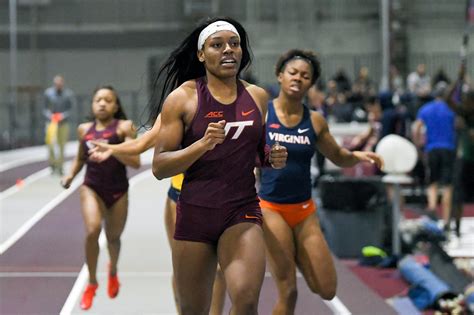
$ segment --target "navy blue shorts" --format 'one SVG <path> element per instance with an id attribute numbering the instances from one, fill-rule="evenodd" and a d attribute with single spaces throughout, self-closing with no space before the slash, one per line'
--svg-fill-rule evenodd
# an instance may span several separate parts
<path id="1" fill-rule="evenodd" d="M 172 186 L 171 185 L 168 191 L 168 197 L 176 203 L 177 203 L 178 199 L 180 195 L 181 191 L 177 189 Z"/>

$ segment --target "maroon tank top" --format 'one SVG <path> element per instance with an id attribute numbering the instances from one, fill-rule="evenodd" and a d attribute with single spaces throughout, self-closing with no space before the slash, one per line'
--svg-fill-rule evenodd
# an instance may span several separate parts
<path id="1" fill-rule="evenodd" d="M 117 128 L 119 120 L 115 119 L 108 127 L 100 131 L 96 130 L 96 125 L 95 121 L 83 138 L 81 145 L 82 145 L 86 156 L 86 163 L 87 167 L 84 182 L 85 185 L 102 188 L 111 191 L 122 191 L 128 189 L 128 180 L 126 170 L 126 166 L 112 156 L 100 163 L 93 162 L 88 159 L 89 155 L 88 151 L 92 146 L 89 140 L 95 140 L 104 141 L 110 144 L 117 144 L 124 141 L 117 135 Z"/>
<path id="2" fill-rule="evenodd" d="M 182 146 L 187 147 L 203 137 L 209 123 L 226 120 L 226 136 L 225 141 L 206 153 L 186 170 L 180 200 L 189 204 L 214 208 L 233 208 L 257 201 L 255 182 L 254 170 L 258 146 L 262 136 L 262 117 L 258 107 L 240 80 L 237 80 L 237 98 L 232 104 L 222 104 L 213 97 L 208 89 L 204 78 L 198 78 L 196 82 L 198 97 L 198 104 L 196 113 L 190 126 L 183 137 Z"/>

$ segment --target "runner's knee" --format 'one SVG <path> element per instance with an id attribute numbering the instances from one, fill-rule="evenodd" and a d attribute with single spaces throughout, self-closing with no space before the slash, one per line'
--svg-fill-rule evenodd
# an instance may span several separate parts
<path id="1" fill-rule="evenodd" d="M 90 226 L 92 227 L 86 227 L 86 237 L 88 241 L 93 241 L 98 239 L 101 231 L 101 227 L 95 227 Z"/>
<path id="2" fill-rule="evenodd" d="M 297 290 L 296 286 L 289 286 L 284 288 L 283 292 L 281 292 L 281 297 L 284 298 L 287 303 L 288 304 L 292 304 L 296 303 L 298 293 Z"/>
<path id="3" fill-rule="evenodd" d="M 236 314 L 256 314 L 258 307 L 258 293 L 253 290 L 244 287 L 240 287 L 239 289 L 234 291 L 231 295 L 231 299 L 233 302 L 233 306 L 236 310 Z"/>
<path id="4" fill-rule="evenodd" d="M 336 289 L 337 285 L 336 281 L 325 281 L 324 283 L 318 284 L 314 281 L 308 281 L 308 285 L 311 291 L 316 294 L 320 295 L 324 300 L 330 300 L 334 298 L 336 294 Z"/>

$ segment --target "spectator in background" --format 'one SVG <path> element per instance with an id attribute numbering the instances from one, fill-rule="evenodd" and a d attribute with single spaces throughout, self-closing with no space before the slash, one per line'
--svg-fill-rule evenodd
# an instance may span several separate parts
<path id="1" fill-rule="evenodd" d="M 352 139 L 349 149 L 352 151 L 356 150 L 361 151 L 370 151 L 375 152 L 375 147 L 380 139 L 380 137 L 382 126 L 381 122 L 382 114 L 382 110 L 379 102 L 376 97 L 369 97 L 365 105 L 367 113 L 369 128 L 365 131 Z"/>
<path id="2" fill-rule="evenodd" d="M 445 72 L 443 68 L 439 68 L 439 69 L 437 72 L 434 76 L 432 82 L 432 86 L 436 86 L 439 82 L 445 82 L 446 84 L 450 84 L 451 82 L 451 81 Z"/>
<path id="3" fill-rule="evenodd" d="M 436 217 L 435 212 L 437 206 L 438 188 L 442 186 L 442 217 L 447 229 L 450 216 L 452 204 L 452 188 L 455 157 L 455 114 L 444 99 L 447 89 L 446 83 L 440 82 L 435 88 L 434 95 L 436 99 L 421 107 L 418 113 L 414 128 L 414 143 L 419 147 L 423 147 L 427 155 L 429 175 L 429 184 L 427 192 L 428 204 L 428 210 L 432 217 Z M 422 127 L 426 126 L 426 144 L 422 140 Z"/>
<path id="4" fill-rule="evenodd" d="M 390 89 L 394 94 L 401 95 L 404 93 L 403 79 L 398 69 L 395 65 L 391 65 L 390 67 L 390 71 L 389 75 L 390 75 L 389 81 Z"/>
<path id="5" fill-rule="evenodd" d="M 351 83 L 347 75 L 344 70 L 345 69 L 339 68 L 333 78 L 337 85 L 338 92 L 344 93 L 350 93 L 351 89 Z"/>
<path id="6" fill-rule="evenodd" d="M 368 67 L 364 66 L 360 68 L 359 73 L 352 86 L 352 93 L 356 95 L 359 95 L 362 99 L 363 100 L 371 96 L 375 95 L 375 86 L 373 82 L 370 78 L 369 75 L 369 71 Z"/>
<path id="7" fill-rule="evenodd" d="M 395 106 L 393 103 L 393 92 L 380 92 L 379 97 L 380 105 L 383 112 L 382 117 L 382 128 L 380 138 L 382 138 L 390 134 L 396 134 L 408 138 L 408 120 L 409 118 L 405 108 L 402 106 Z"/>
<path id="8" fill-rule="evenodd" d="M 330 80 L 327 82 L 326 91 L 326 102 L 330 99 L 332 98 L 335 99 L 339 93 L 337 83 L 335 80 Z M 333 100 L 332 102 L 334 102 Z"/>
<path id="9" fill-rule="evenodd" d="M 325 101 L 326 99 L 326 95 L 319 80 L 315 84 L 311 86 L 307 93 L 307 101 L 308 107 L 312 110 L 319 112 L 326 118 L 327 118 L 327 105 Z"/>
<path id="10" fill-rule="evenodd" d="M 364 105 L 367 117 L 369 127 L 363 132 L 357 135 L 344 145 L 351 151 L 368 151 L 375 152 L 375 148 L 379 142 L 382 129 L 382 125 L 381 121 L 382 117 L 382 110 L 379 101 L 377 97 L 372 96 L 367 99 Z M 350 168 L 344 168 L 341 172 L 346 176 L 356 177 L 367 176 L 373 176 L 382 173 L 374 164 L 363 163 Z"/>
<path id="11" fill-rule="evenodd" d="M 367 121 L 367 113 L 364 107 L 365 101 L 371 96 L 375 95 L 375 87 L 372 80 L 369 77 L 369 71 L 367 67 L 364 66 L 360 68 L 359 73 L 354 82 L 352 86 L 351 94 L 347 96 L 347 101 L 350 107 L 349 107 L 352 112 L 350 119 L 350 121 Z"/>
<path id="12" fill-rule="evenodd" d="M 47 119 L 46 142 L 49 152 L 49 164 L 53 173 L 63 174 L 64 152 L 64 148 L 69 136 L 69 128 L 68 119 L 71 110 L 75 105 L 76 100 L 74 94 L 71 89 L 65 88 L 64 79 L 62 75 L 56 75 L 53 80 L 53 85 L 45 90 L 44 95 L 44 101 L 43 116 Z M 56 146 L 58 150 L 58 154 L 56 157 Z"/>
<path id="13" fill-rule="evenodd" d="M 325 102 L 327 104 L 328 112 L 328 118 L 329 122 L 335 121 L 340 122 L 349 122 L 351 118 L 352 114 L 352 106 L 349 104 L 347 104 L 347 98 L 345 94 L 339 90 L 336 80 L 329 80 L 327 83 L 327 94 Z"/>
<path id="14" fill-rule="evenodd" d="M 408 92 L 412 94 L 416 99 L 416 108 L 418 108 L 425 103 L 431 99 L 431 80 L 430 76 L 426 74 L 426 68 L 425 64 L 419 64 L 416 70 L 408 75 L 407 80 L 407 88 Z"/>

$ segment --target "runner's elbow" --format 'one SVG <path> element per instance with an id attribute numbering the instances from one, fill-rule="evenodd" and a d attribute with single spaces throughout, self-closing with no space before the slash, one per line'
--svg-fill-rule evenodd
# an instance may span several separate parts
<path id="1" fill-rule="evenodd" d="M 153 160 L 152 171 L 153 175 L 159 180 L 161 180 L 165 178 L 166 177 L 164 173 L 162 172 L 162 168 L 154 161 Z"/>

